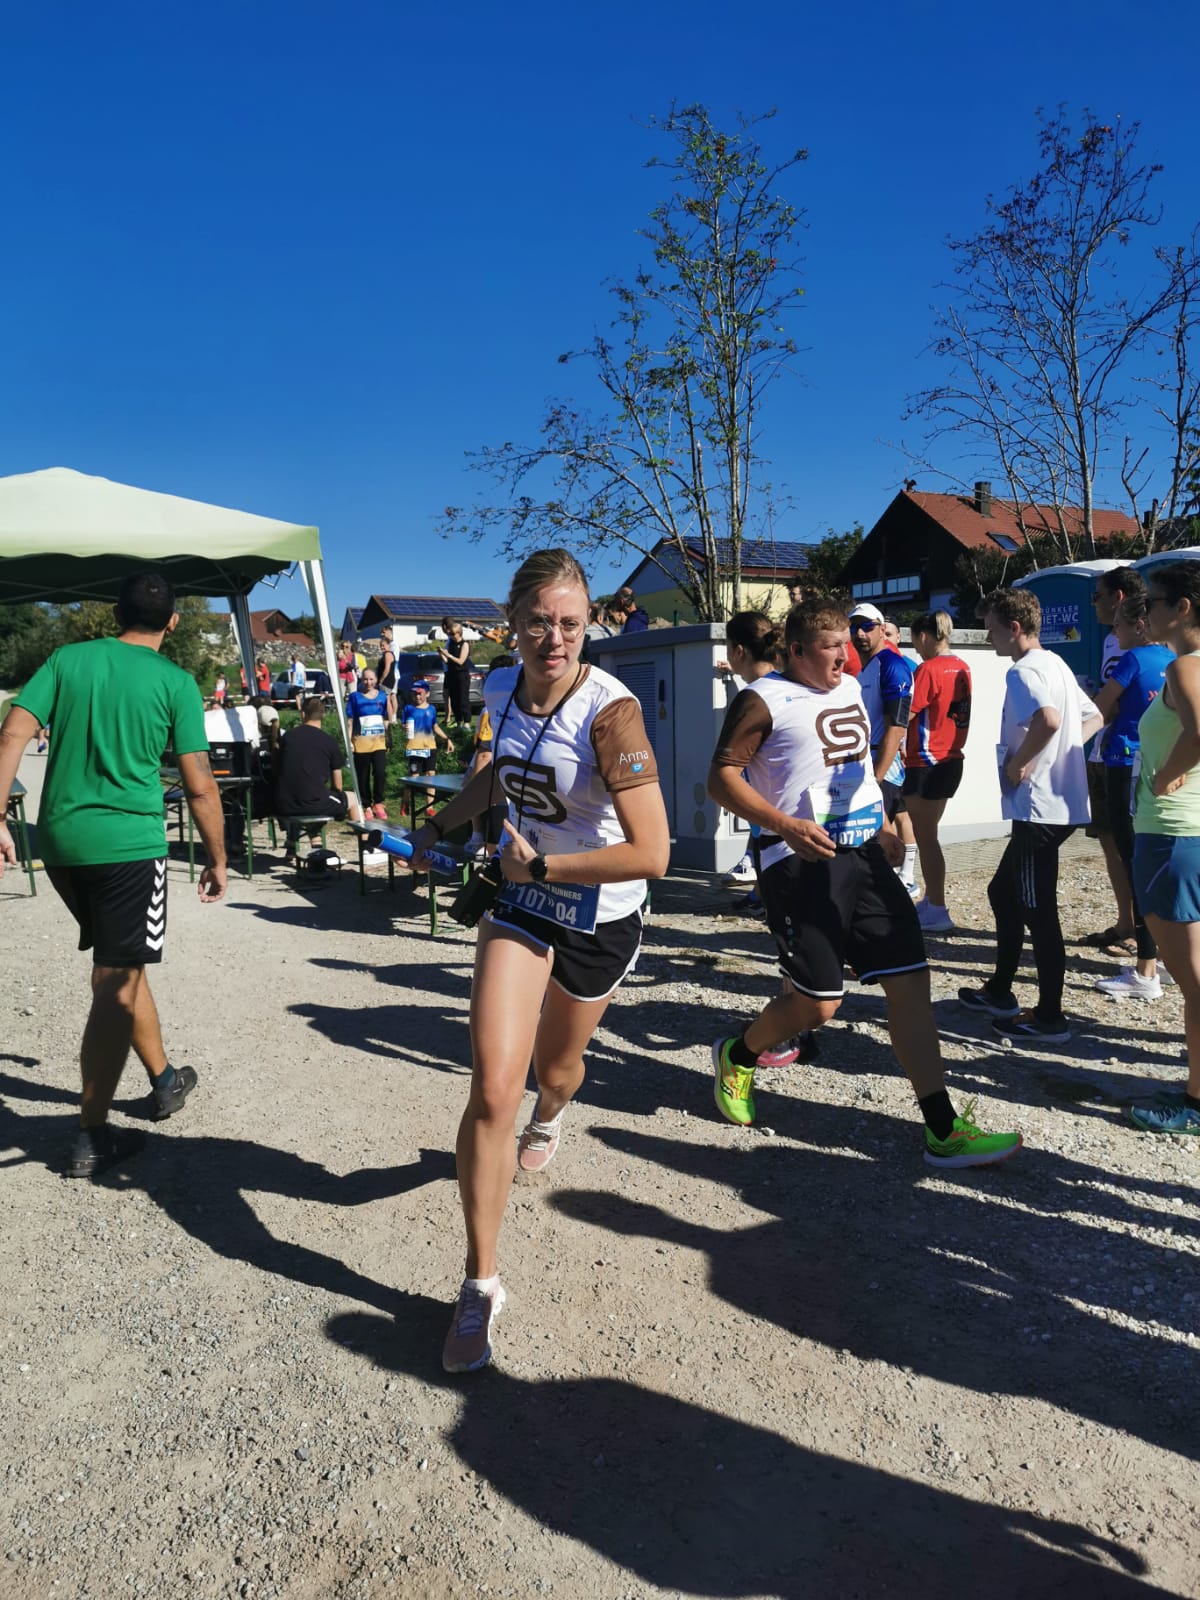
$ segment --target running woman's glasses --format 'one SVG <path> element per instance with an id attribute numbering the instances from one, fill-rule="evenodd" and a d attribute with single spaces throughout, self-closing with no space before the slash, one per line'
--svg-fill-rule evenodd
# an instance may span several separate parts
<path id="1" fill-rule="evenodd" d="M 581 636 L 586 623 L 579 619 L 568 619 L 555 623 L 545 616 L 536 615 L 522 620 L 519 624 L 525 634 L 536 643 L 540 643 L 552 633 L 557 631 L 565 643 L 573 642 Z"/>

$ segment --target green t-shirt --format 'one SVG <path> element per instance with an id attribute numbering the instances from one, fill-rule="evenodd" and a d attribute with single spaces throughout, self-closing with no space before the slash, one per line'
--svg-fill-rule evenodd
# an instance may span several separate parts
<path id="1" fill-rule="evenodd" d="M 49 865 L 95 865 L 157 858 L 167 854 L 159 767 L 169 746 L 177 755 L 209 750 L 202 702 L 196 683 L 186 672 L 148 647 L 109 638 L 62 647 L 53 653 L 14 701 L 53 731 L 37 825 L 38 852 Z"/>

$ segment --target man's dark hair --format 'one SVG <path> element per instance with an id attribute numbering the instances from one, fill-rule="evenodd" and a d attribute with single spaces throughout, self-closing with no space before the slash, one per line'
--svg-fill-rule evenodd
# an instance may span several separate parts
<path id="1" fill-rule="evenodd" d="M 122 584 L 117 597 L 115 608 L 118 620 L 124 629 L 155 634 L 164 631 L 176 609 L 175 595 L 172 587 L 162 573 L 146 571 L 131 575 Z"/>
<path id="2" fill-rule="evenodd" d="M 1144 577 L 1132 567 L 1124 565 L 1099 575 L 1097 583 L 1109 596 L 1119 590 L 1126 598 L 1144 596 L 1146 588 Z"/>
<path id="3" fill-rule="evenodd" d="M 306 699 L 303 703 L 301 714 L 304 723 L 322 720 L 324 713 L 324 703 L 321 697 L 315 696 Z"/>

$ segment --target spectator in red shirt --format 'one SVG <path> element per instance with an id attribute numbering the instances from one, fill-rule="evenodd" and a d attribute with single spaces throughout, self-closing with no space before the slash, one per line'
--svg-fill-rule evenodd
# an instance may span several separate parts
<path id="1" fill-rule="evenodd" d="M 905 756 L 904 798 L 914 829 L 926 893 L 917 908 L 922 927 L 929 932 L 952 932 L 954 925 L 945 907 L 945 860 L 938 838 L 938 828 L 947 803 L 960 786 L 971 705 L 971 680 L 968 665 L 949 650 L 954 620 L 946 611 L 937 611 L 917 618 L 912 627 L 913 646 L 922 660 L 915 673 Z"/>

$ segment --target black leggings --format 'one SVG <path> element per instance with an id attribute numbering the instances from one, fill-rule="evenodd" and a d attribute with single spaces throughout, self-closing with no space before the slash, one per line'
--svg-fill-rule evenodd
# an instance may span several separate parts
<path id="1" fill-rule="evenodd" d="M 1130 809 L 1130 789 L 1133 769 L 1129 766 L 1105 766 L 1105 782 L 1110 828 L 1129 881 L 1134 908 L 1134 925 L 1137 958 L 1151 959 L 1157 956 L 1157 946 L 1145 923 L 1133 885 L 1132 863 L 1135 837 Z"/>
<path id="2" fill-rule="evenodd" d="M 1010 839 L 987 891 L 995 918 L 997 937 L 995 973 L 988 986 L 997 997 L 1010 993 L 1021 961 L 1025 927 L 1029 929 L 1039 984 L 1039 998 L 1035 1011 L 1042 1020 L 1055 1020 L 1060 1016 L 1066 964 L 1065 949 L 1057 908 L 1057 894 L 1060 848 L 1074 830 L 1074 826 L 1014 821 Z"/>
<path id="3" fill-rule="evenodd" d="M 354 754 L 354 765 L 361 800 L 364 806 L 383 802 L 386 779 L 386 749 L 380 749 L 372 751 Z"/>

